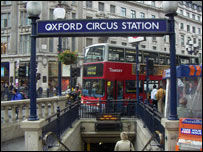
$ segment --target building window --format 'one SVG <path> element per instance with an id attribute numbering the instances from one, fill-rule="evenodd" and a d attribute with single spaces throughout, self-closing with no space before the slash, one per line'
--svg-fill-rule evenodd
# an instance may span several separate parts
<path id="1" fill-rule="evenodd" d="M 127 43 L 123 42 L 122 41 L 122 46 L 127 46 Z"/>
<path id="2" fill-rule="evenodd" d="M 155 15 L 152 15 L 152 18 L 155 18 Z"/>
<path id="3" fill-rule="evenodd" d="M 187 32 L 190 32 L 190 25 L 187 25 Z"/>
<path id="4" fill-rule="evenodd" d="M 1 28 L 4 28 L 11 27 L 10 20 L 10 13 L 4 13 L 6 14 L 1 14 Z"/>
<path id="5" fill-rule="evenodd" d="M 185 42 L 184 38 L 184 35 L 181 35 L 181 46 L 184 46 L 184 40 Z"/>
<path id="6" fill-rule="evenodd" d="M 198 28 L 198 34 L 201 35 L 201 28 Z"/>
<path id="7" fill-rule="evenodd" d="M 192 28 L 193 33 L 196 33 L 196 29 L 197 28 L 193 27 Z"/>
<path id="8" fill-rule="evenodd" d="M 54 50 L 53 52 L 54 48 L 54 43 L 52 42 L 54 42 L 53 38 L 49 38 L 49 52 L 52 52 L 53 54 Z"/>
<path id="9" fill-rule="evenodd" d="M 99 2 L 98 4 L 99 6 L 98 5 L 99 11 L 102 11 L 103 13 L 104 9 L 104 3 Z"/>
<path id="10" fill-rule="evenodd" d="M 182 23 L 180 23 L 180 29 L 183 30 L 184 30 L 184 24 Z"/>
<path id="11" fill-rule="evenodd" d="M 146 46 L 145 45 L 141 45 L 141 48 L 146 48 Z"/>
<path id="12" fill-rule="evenodd" d="M 111 41 L 111 44 L 116 44 L 116 41 Z"/>
<path id="13" fill-rule="evenodd" d="M 86 46 L 89 46 L 93 44 L 93 39 L 91 38 L 86 38 Z"/>
<path id="14" fill-rule="evenodd" d="M 192 19 L 195 20 L 195 14 L 192 14 Z"/>
<path id="15" fill-rule="evenodd" d="M 63 37 L 62 39 L 61 37 L 62 45 L 62 50 L 66 50 L 69 49 L 68 38 L 67 37 Z"/>
<path id="16" fill-rule="evenodd" d="M 7 54 L 9 46 L 10 46 L 10 37 L 1 37 L 1 54 Z"/>
<path id="17" fill-rule="evenodd" d="M 180 14 L 183 15 L 183 10 L 180 10 Z"/>
<path id="18" fill-rule="evenodd" d="M 115 9 L 117 8 L 113 5 L 110 5 L 110 13 L 115 14 Z"/>
<path id="19" fill-rule="evenodd" d="M 86 8 L 92 8 L 92 1 L 86 1 Z"/>
<path id="20" fill-rule="evenodd" d="M 136 18 L 136 11 L 132 10 L 131 11 L 131 18 Z"/>
<path id="21" fill-rule="evenodd" d="M 155 1 L 151 1 L 151 5 L 155 7 Z"/>
<path id="22" fill-rule="evenodd" d="M 31 43 L 30 39 L 30 35 L 20 35 L 20 47 L 19 54 L 29 54 L 30 53 Z"/>
<path id="23" fill-rule="evenodd" d="M 200 21 L 200 16 L 197 16 L 197 20 Z"/>
<path id="24" fill-rule="evenodd" d="M 164 51 L 167 51 L 166 47 L 165 49 L 164 47 Z"/>
<path id="25" fill-rule="evenodd" d="M 49 15 L 49 19 L 52 20 L 54 19 L 54 16 L 53 11 L 55 10 L 51 9 L 50 8 Z"/>
<path id="26" fill-rule="evenodd" d="M 166 36 L 164 36 L 164 41 L 166 44 Z"/>
<path id="27" fill-rule="evenodd" d="M 187 12 L 187 17 L 190 18 L 190 14 L 191 13 Z"/>
<path id="28" fill-rule="evenodd" d="M 121 7 L 121 16 L 124 16 L 125 18 L 126 14 L 126 8 Z"/>
<path id="29" fill-rule="evenodd" d="M 155 50 L 158 48 L 155 46 L 152 47 L 154 51 Z"/>
<path id="30" fill-rule="evenodd" d="M 200 50 L 202 47 L 201 43 L 201 39 L 198 39 L 198 44 Z"/>
<path id="31" fill-rule="evenodd" d="M 76 13 L 72 13 L 72 19 L 76 19 Z"/>
<path id="32" fill-rule="evenodd" d="M 152 41 L 156 41 L 156 37 L 154 35 L 152 38 Z"/>
<path id="33" fill-rule="evenodd" d="M 87 16 L 86 15 L 86 19 L 93 19 L 93 17 Z"/>
<path id="34" fill-rule="evenodd" d="M 28 17 L 28 13 L 24 11 L 21 11 L 20 14 L 21 18 L 20 19 L 20 26 L 27 26 L 31 25 L 31 21 Z"/>
<path id="35" fill-rule="evenodd" d="M 196 44 L 196 38 L 193 38 L 193 44 Z"/>
<path id="36" fill-rule="evenodd" d="M 181 53 L 184 54 L 185 54 L 185 50 L 182 50 Z"/>
<path id="37" fill-rule="evenodd" d="M 141 12 L 140 13 L 140 18 L 145 18 L 145 13 Z"/>

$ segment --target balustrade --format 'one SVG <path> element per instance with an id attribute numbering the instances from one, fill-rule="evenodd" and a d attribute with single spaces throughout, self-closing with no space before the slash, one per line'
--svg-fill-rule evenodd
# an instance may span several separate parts
<path id="1" fill-rule="evenodd" d="M 1 104 L 1 124 L 4 124 L 18 122 L 29 118 L 30 108 L 30 99 L 23 99 L 25 100 L 9 101 L 2 101 Z M 42 98 L 37 98 L 37 113 L 39 118 L 45 118 L 45 119 L 51 115 L 55 114 L 56 112 L 56 107 L 58 106 L 62 109 L 63 109 L 66 101 L 67 101 L 67 97 L 63 96 L 61 97 Z M 18 118 L 17 116 L 16 109 L 18 112 Z"/>

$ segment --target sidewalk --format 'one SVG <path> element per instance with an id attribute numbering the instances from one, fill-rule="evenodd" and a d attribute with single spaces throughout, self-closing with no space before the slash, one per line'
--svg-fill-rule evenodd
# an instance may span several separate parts
<path id="1" fill-rule="evenodd" d="M 2 143 L 1 144 L 1 151 L 25 151 L 24 148 L 25 150 L 24 137 L 20 137 L 20 138 L 15 139 Z"/>

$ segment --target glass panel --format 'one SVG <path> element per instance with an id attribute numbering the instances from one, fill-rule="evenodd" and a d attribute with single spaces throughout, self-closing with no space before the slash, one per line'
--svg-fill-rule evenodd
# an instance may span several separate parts
<path id="1" fill-rule="evenodd" d="M 136 60 L 136 51 L 131 49 L 126 49 L 125 54 L 126 52 L 126 57 L 125 55 L 126 59 L 126 62 L 134 62 L 135 64 Z"/>
<path id="2" fill-rule="evenodd" d="M 109 47 L 109 50 L 108 55 L 109 55 L 108 59 L 109 61 L 113 61 L 124 62 L 124 49 L 121 48 Z"/>
<path id="3" fill-rule="evenodd" d="M 121 81 L 117 81 L 117 99 L 123 99 L 123 82 Z"/>
<path id="4" fill-rule="evenodd" d="M 105 92 L 104 85 L 104 80 L 94 80 L 90 79 L 92 80 L 84 80 L 83 83 L 83 88 L 82 95 L 84 96 L 99 97 L 103 97 L 104 95 L 104 90 Z"/>
<path id="5" fill-rule="evenodd" d="M 104 59 L 104 51 L 105 47 L 103 46 L 94 46 L 96 47 L 91 47 L 86 49 L 85 52 L 86 50 L 85 55 L 85 63 L 90 62 L 103 61 Z"/>
<path id="6" fill-rule="evenodd" d="M 136 87 L 137 83 L 136 85 L 136 80 L 126 80 L 126 93 L 136 93 Z M 140 80 L 139 83 L 140 81 L 139 86 L 139 93 L 142 93 L 143 91 L 143 86 L 142 85 L 143 81 Z"/>

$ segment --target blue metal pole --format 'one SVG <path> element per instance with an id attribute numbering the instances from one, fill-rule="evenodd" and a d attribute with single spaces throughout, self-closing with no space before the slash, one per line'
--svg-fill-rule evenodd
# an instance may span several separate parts
<path id="1" fill-rule="evenodd" d="M 32 121 L 39 120 L 37 116 L 36 98 L 36 20 L 40 18 L 38 17 L 28 17 L 32 20 L 31 25 L 32 25 L 31 42 L 31 47 L 30 64 L 30 71 L 31 69 L 30 74 L 30 115 L 28 119 L 30 121 Z"/>
<path id="2" fill-rule="evenodd" d="M 147 63 L 146 68 L 146 84 L 147 82 L 146 86 L 147 85 L 146 89 L 147 101 L 149 104 L 149 64 L 148 60 L 149 61 L 147 56 L 146 61 L 146 65 Z"/>
<path id="3" fill-rule="evenodd" d="M 61 61 L 58 61 L 58 95 L 61 96 Z M 58 50 L 59 52 L 57 53 L 61 53 L 62 49 L 61 42 L 61 37 L 59 37 L 58 40 Z"/>
<path id="4" fill-rule="evenodd" d="M 168 120 L 178 120 L 177 115 L 177 103 L 176 80 L 176 56 L 175 39 L 175 27 L 174 14 L 170 14 L 172 15 L 167 15 L 169 16 L 170 26 L 170 36 L 169 34 L 170 42 L 170 85 L 171 83 L 170 92 L 170 108 L 169 113 Z"/>
<path id="5" fill-rule="evenodd" d="M 139 43 L 136 43 L 136 98 L 138 103 L 139 101 L 139 71 L 138 67 L 139 63 L 139 57 L 138 59 L 139 55 L 139 48 L 138 47 Z"/>

